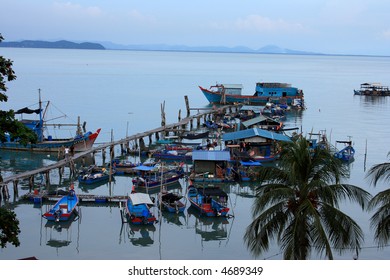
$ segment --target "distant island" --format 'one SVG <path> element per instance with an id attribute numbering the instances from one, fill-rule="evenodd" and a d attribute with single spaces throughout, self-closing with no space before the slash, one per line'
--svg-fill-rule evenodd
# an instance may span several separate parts
<path id="1" fill-rule="evenodd" d="M 322 53 L 317 53 L 305 51 L 287 49 L 272 45 L 268 45 L 257 49 L 253 49 L 243 46 L 230 47 L 218 46 L 200 46 L 194 47 L 182 45 L 149 44 L 127 45 L 122 45 L 109 42 L 89 42 L 77 43 L 65 40 L 55 41 L 55 42 L 36 40 L 24 40 L 17 42 L 4 42 L 0 43 L 0 47 L 25 48 L 45 48 L 68 49 L 87 49 L 104 50 L 108 49 L 115 50 L 125 50 L 148 51 L 170 51 L 193 52 L 207 52 L 230 53 L 242 53 L 265 54 L 284 54 L 319 55 Z"/>
<path id="2" fill-rule="evenodd" d="M 82 42 L 84 43 L 77 43 L 64 40 L 57 41 L 53 42 L 46 41 L 28 40 L 22 40 L 24 41 L 16 42 L 4 42 L 0 43 L 0 47 L 24 48 L 45 48 L 68 49 L 87 49 L 104 50 L 105 48 L 104 46 L 98 43 Z"/>

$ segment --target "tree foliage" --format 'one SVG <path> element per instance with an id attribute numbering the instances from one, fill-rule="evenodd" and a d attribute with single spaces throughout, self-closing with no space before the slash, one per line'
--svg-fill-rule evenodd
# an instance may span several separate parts
<path id="1" fill-rule="evenodd" d="M 18 246 L 20 245 L 20 240 L 19 242 L 18 236 L 20 232 L 19 225 L 19 221 L 16 216 L 14 212 L 1 207 L 0 208 L 0 244 L 1 248 L 5 248 L 7 245 L 7 243 L 10 243 L 17 247 Z"/>
<path id="2" fill-rule="evenodd" d="M 23 144 L 32 143 L 36 143 L 37 137 L 35 133 L 22 124 L 22 123 L 15 119 L 15 115 L 13 110 L 6 111 L 0 110 L 0 142 L 6 142 L 6 132 L 11 136 L 11 140 L 17 140 Z M 0 55 L 0 102 L 7 102 L 8 100 L 6 82 L 12 81 L 16 79 L 15 73 L 12 67 L 14 63 L 9 59 L 5 58 Z M 0 43 L 4 40 L 0 33 Z"/>
<path id="3" fill-rule="evenodd" d="M 375 231 L 374 236 L 374 240 L 381 248 L 389 244 L 390 238 L 390 188 L 380 192 L 373 197 L 369 204 L 369 209 L 372 210 L 376 208 L 376 210 L 370 220 L 371 226 Z M 381 181 L 388 183 L 390 182 L 390 162 L 384 162 L 372 166 L 369 170 L 366 176 L 371 179 L 371 183 L 375 186 Z M 390 156 L 390 153 L 387 154 Z"/>
<path id="4" fill-rule="evenodd" d="M 283 252 L 284 259 L 304 260 L 309 258 L 312 251 L 316 251 L 328 259 L 333 259 L 333 249 L 341 252 L 346 249 L 359 252 L 363 239 L 363 232 L 356 222 L 350 217 L 339 209 L 340 202 L 347 199 L 357 203 L 363 210 L 367 205 L 372 195 L 357 186 L 342 183 L 342 179 L 347 175 L 347 169 L 340 160 L 334 157 L 332 152 L 319 146 L 313 150 L 309 149 L 308 141 L 302 137 L 294 141 L 283 144 L 281 158 L 276 166 L 265 166 L 259 170 L 260 186 L 256 187 L 256 198 L 252 209 L 253 221 L 247 228 L 244 238 L 246 245 L 254 255 L 259 255 L 268 250 L 270 241 L 275 240 Z"/>

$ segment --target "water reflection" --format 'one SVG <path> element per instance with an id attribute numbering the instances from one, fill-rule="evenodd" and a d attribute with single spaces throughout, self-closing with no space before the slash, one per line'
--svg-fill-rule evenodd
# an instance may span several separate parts
<path id="1" fill-rule="evenodd" d="M 187 211 L 189 217 L 194 216 L 195 218 L 195 233 L 201 236 L 201 240 L 203 245 L 203 242 L 214 241 L 222 241 L 228 239 L 228 226 L 231 225 L 227 217 L 207 217 L 199 214 L 199 213 L 194 207 L 190 206 Z"/>
<path id="2" fill-rule="evenodd" d="M 72 225 L 77 224 L 78 225 L 77 230 L 76 249 L 78 252 L 79 242 L 79 226 L 81 221 L 79 216 L 73 215 L 69 220 L 65 221 L 58 222 L 52 221 L 47 221 L 44 226 L 45 232 L 45 241 L 47 246 L 52 247 L 56 249 L 57 257 L 59 254 L 59 250 L 60 248 L 69 246 L 72 242 L 72 228 L 71 230 Z M 42 238 L 42 231 L 41 233 L 41 240 Z M 42 241 L 41 244 L 42 246 Z"/>
<path id="3" fill-rule="evenodd" d="M 126 239 L 130 241 L 132 245 L 137 246 L 146 247 L 151 245 L 154 244 L 154 232 L 156 231 L 156 227 L 153 225 L 136 225 L 129 223 L 123 223 L 121 227 L 120 234 L 119 244 L 123 243 L 122 242 L 122 237 L 124 242 L 126 242 Z"/>

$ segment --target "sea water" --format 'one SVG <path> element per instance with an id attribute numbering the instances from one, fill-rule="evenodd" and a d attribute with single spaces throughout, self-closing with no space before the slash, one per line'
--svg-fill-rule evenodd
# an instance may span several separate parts
<path id="1" fill-rule="evenodd" d="M 299 131 L 306 136 L 325 130 L 332 145 L 337 140 L 347 140 L 350 136 L 356 150 L 355 161 L 349 165 L 350 175 L 346 182 L 362 187 L 374 195 L 388 187 L 383 182 L 374 188 L 366 178 L 367 169 L 373 165 L 387 161 L 390 116 L 390 97 L 374 98 L 353 95 L 353 91 L 365 82 L 380 82 L 386 85 L 390 84 L 390 57 L 307 55 L 275 55 L 253 54 L 100 50 L 68 50 L 0 48 L 0 54 L 12 60 L 17 79 L 7 84 L 9 101 L 1 105 L 3 109 L 17 109 L 37 104 L 39 88 L 42 100 L 50 100 L 52 107 L 70 122 L 76 122 L 78 116 L 87 123 L 86 128 L 92 131 L 102 128 L 96 144 L 104 143 L 161 126 L 161 109 L 165 109 L 167 123 L 176 122 L 180 113 L 182 118 L 186 115 L 185 96 L 189 98 L 190 108 L 202 108 L 210 106 L 197 86 L 208 87 L 216 83 L 244 84 L 243 94 L 254 94 L 256 82 L 285 82 L 304 90 L 307 109 L 299 114 L 290 114 L 285 121 L 285 127 L 299 127 Z M 244 244 L 243 238 L 246 228 L 252 220 L 251 212 L 255 184 L 234 184 L 222 186 L 229 194 L 229 204 L 233 218 L 225 219 L 205 219 L 189 209 L 182 215 L 161 215 L 154 209 L 159 221 L 154 228 L 147 230 L 141 227 L 133 227 L 122 223 L 119 205 L 81 205 L 79 219 L 71 224 L 60 227 L 48 224 L 41 216 L 48 206 L 38 207 L 14 197 L 10 183 L 11 199 L 4 203 L 16 213 L 20 223 L 20 247 L 8 244 L 6 248 L 0 250 L 0 259 L 10 260 L 33 256 L 46 260 L 68 260 L 89 259 L 93 260 L 172 259 L 192 260 L 197 259 L 283 259 L 280 249 L 274 242 L 269 250 L 260 256 L 254 257 Z M 390 259 L 390 253 L 387 248 L 380 250 L 376 248 L 369 219 L 373 213 L 363 212 L 354 204 L 347 201 L 339 207 L 357 221 L 364 231 L 365 241 L 358 259 Z M 28 153 L 0 152 L 0 166 L 3 177 L 56 162 L 56 155 L 39 155 Z M 131 189 L 131 177 L 116 176 L 114 182 L 91 187 L 74 184 L 78 194 L 127 195 Z M 352 259 L 356 253 L 347 251 L 340 255 L 334 252 L 336 259 Z M 60 186 L 53 183 L 52 188 L 65 188 L 70 184 L 66 172 Z M 27 182 L 19 182 L 19 196 L 29 191 Z M 176 189 L 185 195 L 186 181 L 182 180 Z M 75 131 L 62 127 L 58 134 L 73 135 Z M 59 177 L 55 171 L 50 174 L 54 182 Z M 310 257 L 317 260 L 324 257 L 314 254 Z M 119 147 L 115 147 L 115 155 L 119 154 Z M 97 159 L 101 160 L 102 155 L 96 154 Z"/>

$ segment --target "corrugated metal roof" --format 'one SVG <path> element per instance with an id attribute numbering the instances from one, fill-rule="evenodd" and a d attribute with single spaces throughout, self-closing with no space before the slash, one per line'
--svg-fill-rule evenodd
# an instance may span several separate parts
<path id="1" fill-rule="evenodd" d="M 228 151 L 205 150 L 194 150 L 192 153 L 192 160 L 196 160 L 215 161 L 229 161 L 230 159 L 230 152 Z"/>
<path id="2" fill-rule="evenodd" d="M 270 139 L 278 141 L 283 141 L 288 142 L 292 140 L 288 137 L 288 136 L 270 131 L 261 129 L 259 128 L 253 128 L 251 129 L 243 130 L 235 132 L 227 133 L 223 134 L 223 139 L 224 141 L 228 141 L 244 139 L 250 138 L 258 136 L 263 138 Z"/>
<path id="3" fill-rule="evenodd" d="M 246 127 L 250 127 L 248 126 L 254 125 L 267 120 L 268 123 L 272 123 L 276 125 L 277 125 L 280 123 L 270 118 L 266 117 L 262 115 L 259 116 L 258 116 L 243 122 L 241 123 Z"/>
<path id="4" fill-rule="evenodd" d="M 244 127 L 248 127 L 250 126 L 258 123 L 267 119 L 267 118 L 262 115 L 255 117 L 246 121 L 242 122 L 242 125 L 246 126 Z"/>

